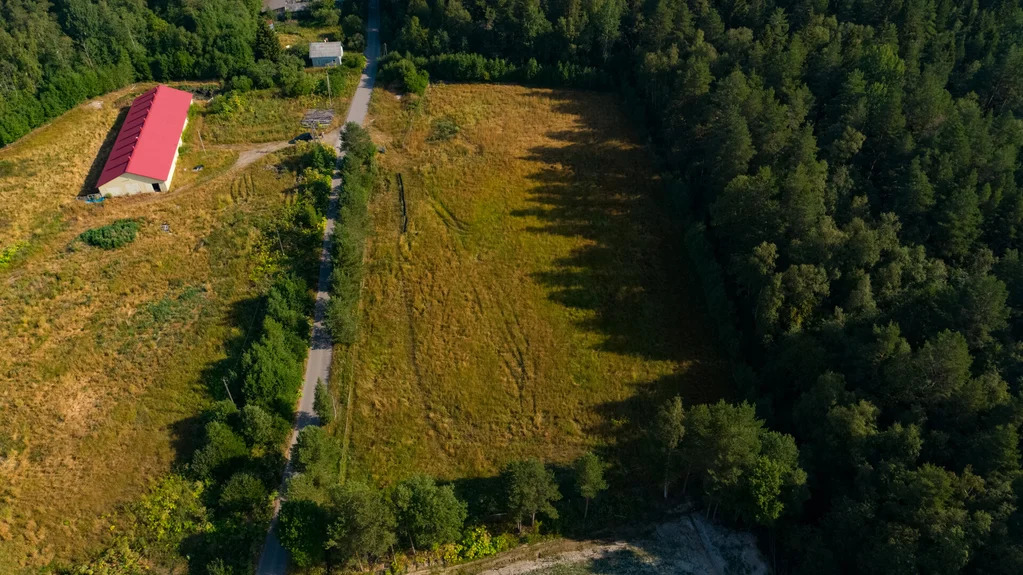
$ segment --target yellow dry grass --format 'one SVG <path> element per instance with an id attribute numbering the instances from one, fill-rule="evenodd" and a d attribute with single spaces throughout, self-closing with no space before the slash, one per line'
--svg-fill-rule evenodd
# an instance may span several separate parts
<path id="1" fill-rule="evenodd" d="M 619 429 L 648 416 L 654 400 L 679 392 L 690 402 L 718 398 L 727 387 L 727 375 L 707 329 L 697 289 L 659 203 L 660 185 L 647 154 L 612 95 L 491 85 L 433 85 L 417 112 L 390 93 L 377 90 L 372 107 L 373 138 L 388 151 L 379 157 L 385 182 L 370 204 L 375 233 L 368 246 L 362 337 L 336 364 L 341 387 L 354 385 L 350 443 L 355 465 L 386 483 L 417 471 L 448 478 L 488 476 L 509 460 L 531 456 L 562 464 L 592 446 L 613 444 Z M 394 173 L 403 174 L 410 221 L 408 234 L 400 235 L 400 211 Z M 452 119 L 461 130 L 447 142 L 432 139 L 437 119 Z"/>
<path id="2" fill-rule="evenodd" d="M 149 479 L 168 471 L 195 430 L 193 419 L 208 397 L 204 372 L 223 358 L 250 317 L 238 317 L 254 291 L 252 278 L 259 235 L 255 221 L 283 205 L 295 178 L 265 169 L 268 159 L 243 170 L 230 170 L 238 152 L 226 150 L 203 153 L 191 133 L 171 193 L 121 198 L 90 206 L 74 199 L 122 105 L 147 85 L 102 97 L 103 106 L 83 105 L 0 152 L 0 160 L 23 168 L 0 182 L 0 248 L 27 239 L 29 245 L 0 278 L 0 574 L 91 553 L 106 537 L 110 514 L 143 491 Z M 143 222 L 137 240 L 122 248 L 108 252 L 76 242 L 77 234 L 120 218 L 137 218 Z M 190 169 L 200 162 L 207 167 L 199 173 Z"/>

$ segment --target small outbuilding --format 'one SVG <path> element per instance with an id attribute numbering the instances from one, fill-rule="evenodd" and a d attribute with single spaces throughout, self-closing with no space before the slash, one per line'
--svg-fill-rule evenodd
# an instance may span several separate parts
<path id="1" fill-rule="evenodd" d="M 343 48 L 341 42 L 328 42 L 317 42 L 309 44 L 309 53 L 312 66 L 317 67 L 340 65 L 343 57 Z"/>
<path id="2" fill-rule="evenodd" d="M 103 195 L 120 196 L 148 192 L 169 190 L 192 98 L 191 93 L 160 85 L 144 93 L 134 100 L 122 125 L 109 156 L 97 182 L 98 191 Z"/>

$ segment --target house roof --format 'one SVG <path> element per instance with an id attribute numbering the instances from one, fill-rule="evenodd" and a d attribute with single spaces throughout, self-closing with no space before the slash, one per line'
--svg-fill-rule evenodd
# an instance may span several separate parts
<path id="1" fill-rule="evenodd" d="M 309 52 L 310 58 L 327 57 L 341 57 L 343 53 L 343 50 L 341 42 L 317 42 L 309 44 Z"/>
<path id="2" fill-rule="evenodd" d="M 305 10 L 308 8 L 308 2 L 301 0 L 263 0 L 263 10 L 268 11 L 285 10 L 295 12 Z"/>
<path id="3" fill-rule="evenodd" d="M 192 99 L 191 93 L 160 85 L 141 95 L 134 100 L 122 125 L 106 163 L 97 182 L 97 186 L 101 186 L 126 173 L 158 180 L 167 180 L 177 153 L 178 145 Z"/>

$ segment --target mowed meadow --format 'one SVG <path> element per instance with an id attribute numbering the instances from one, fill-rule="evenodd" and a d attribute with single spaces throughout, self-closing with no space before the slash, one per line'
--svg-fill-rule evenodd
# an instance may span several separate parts
<path id="1" fill-rule="evenodd" d="M 379 89 L 373 98 L 371 134 L 386 151 L 378 156 L 382 183 L 370 205 L 375 231 L 367 249 L 361 339 L 336 358 L 335 374 L 343 397 L 349 395 L 349 464 L 387 484 L 417 471 L 448 479 L 494 475 L 509 460 L 535 456 L 552 463 L 565 463 L 589 448 L 609 446 L 648 420 L 659 400 L 678 393 L 691 402 L 721 398 L 729 389 L 725 364 L 714 348 L 693 273 L 687 269 L 678 231 L 669 227 L 651 157 L 613 95 L 501 85 L 433 85 L 422 100 L 413 101 Z M 409 228 L 404 234 L 396 175 L 403 176 Z"/>
<path id="2" fill-rule="evenodd" d="M 0 253 L 9 248 L 13 256 L 0 269 L 0 574 L 90 555 L 105 541 L 120 507 L 142 494 L 153 481 L 187 458 L 202 426 L 196 418 L 227 371 L 233 369 L 259 309 L 257 295 L 275 260 L 274 245 L 258 231 L 290 203 L 296 184 L 294 173 L 276 168 L 281 156 L 257 154 L 239 163 L 245 146 L 219 147 L 207 140 L 204 152 L 196 131 L 202 124 L 203 103 L 196 103 L 171 192 L 114 199 L 93 206 L 73 199 L 102 163 L 125 106 L 151 85 L 139 85 L 84 104 L 0 152 Z M 138 237 L 128 245 L 108 252 L 75 239 L 83 232 L 125 217 L 139 221 Z M 302 132 L 295 118 L 266 120 L 287 123 L 292 127 L 266 126 L 267 130 Z M 299 111 L 299 106 L 284 101 L 281 106 Z"/>

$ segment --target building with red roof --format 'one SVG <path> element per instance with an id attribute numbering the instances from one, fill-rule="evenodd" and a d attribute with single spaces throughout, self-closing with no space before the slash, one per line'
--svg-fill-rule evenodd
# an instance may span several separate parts
<path id="1" fill-rule="evenodd" d="M 98 189 L 102 195 L 119 196 L 152 191 L 169 191 L 183 132 L 187 123 L 187 114 L 192 101 L 191 93 L 160 85 L 135 98 L 118 134 L 111 152 L 97 182 Z"/>

